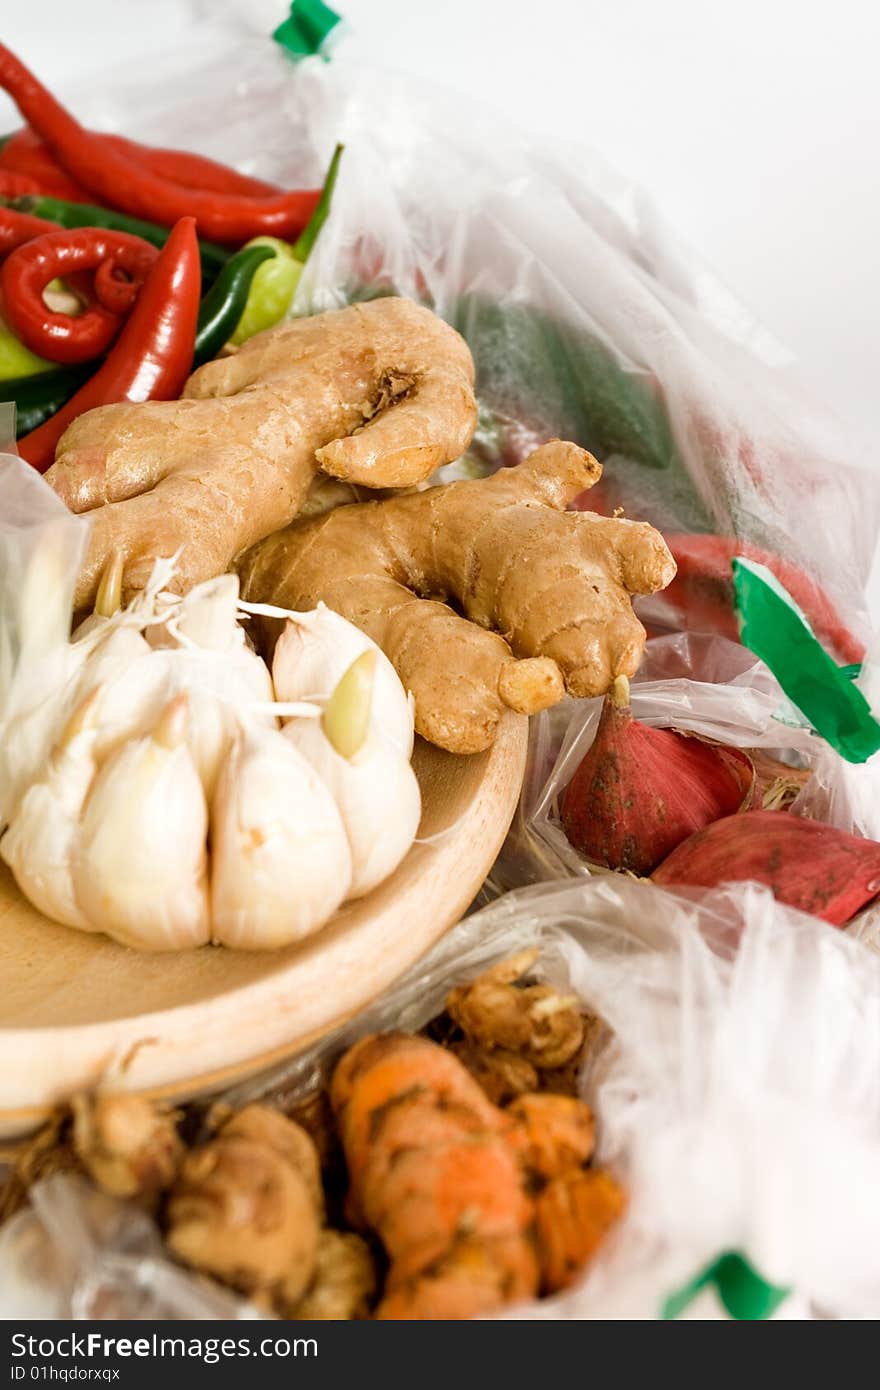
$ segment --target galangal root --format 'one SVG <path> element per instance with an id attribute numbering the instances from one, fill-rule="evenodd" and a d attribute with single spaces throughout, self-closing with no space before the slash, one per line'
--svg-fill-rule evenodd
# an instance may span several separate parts
<path id="1" fill-rule="evenodd" d="M 189 378 L 180 401 L 109 405 L 84 413 L 63 435 L 46 478 L 72 511 L 92 514 L 93 526 L 88 554 L 74 597 L 78 609 L 93 602 L 103 570 L 114 554 L 123 557 L 125 597 L 144 586 L 155 558 L 179 554 L 175 584 L 182 591 L 228 570 L 238 554 L 297 517 L 317 472 L 369 487 L 406 487 L 425 480 L 438 467 L 459 457 L 467 448 L 477 422 L 473 361 L 463 338 L 431 312 L 405 299 L 386 298 L 290 322 L 255 336 L 233 355 L 204 365 Z"/>
<path id="2" fill-rule="evenodd" d="M 542 983 L 526 983 L 525 979 L 537 961 L 539 952 L 536 948 L 523 951 L 484 972 L 472 983 L 454 988 L 447 997 L 445 1010 L 471 1041 L 487 1051 L 501 1049 L 520 1056 L 538 1070 L 562 1068 L 580 1053 L 585 1037 L 585 1019 L 576 997 L 559 994 L 553 987 Z"/>
<path id="3" fill-rule="evenodd" d="M 590 697 L 604 693 L 618 676 L 635 674 L 645 642 L 645 632 L 632 610 L 631 595 L 652 593 L 671 582 L 676 566 L 660 534 L 650 525 L 564 509 L 602 473 L 597 460 L 576 445 L 556 440 L 541 447 L 523 463 L 482 480 L 455 482 L 414 494 L 348 506 L 275 533 L 244 556 L 239 565 L 245 599 L 308 610 L 322 601 L 367 633 L 385 651 L 415 699 L 417 732 L 452 753 L 472 753 L 490 746 L 505 708 L 529 714 L 556 703 L 565 693 Z"/>
<path id="4" fill-rule="evenodd" d="M 332 1079 L 331 1094 L 350 1177 L 350 1215 L 379 1235 L 391 1264 L 376 1316 L 381 1319 L 464 1318 L 488 1313 L 512 1302 L 565 1288 L 623 1209 L 624 1195 L 609 1175 L 584 1168 L 593 1152 L 593 1120 L 588 1107 L 578 1099 L 548 1094 L 521 1098 L 505 1111 L 493 1105 L 456 1057 L 425 1038 L 392 1034 L 364 1038 L 344 1055 Z M 569 1229 L 575 1209 L 585 1229 Z"/>

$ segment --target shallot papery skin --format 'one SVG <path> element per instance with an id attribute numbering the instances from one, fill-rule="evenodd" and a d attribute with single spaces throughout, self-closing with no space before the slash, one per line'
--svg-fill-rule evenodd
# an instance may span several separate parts
<path id="1" fill-rule="evenodd" d="M 724 818 L 698 832 L 676 848 L 652 875 L 653 881 L 664 886 L 693 886 L 711 888 L 730 882 L 755 881 L 769 887 L 780 902 L 823 919 L 834 926 L 843 926 L 880 892 L 880 843 L 857 837 L 830 826 L 782 811 L 756 810 Z"/>
<path id="2" fill-rule="evenodd" d="M 644 876 L 650 873 L 680 843 L 707 824 L 738 811 L 750 801 L 755 777 L 750 758 L 739 749 L 723 746 L 673 730 L 649 727 L 634 720 L 624 692 L 622 704 L 607 696 L 595 739 L 563 794 L 560 808 L 563 827 L 572 845 L 594 863 Z"/>

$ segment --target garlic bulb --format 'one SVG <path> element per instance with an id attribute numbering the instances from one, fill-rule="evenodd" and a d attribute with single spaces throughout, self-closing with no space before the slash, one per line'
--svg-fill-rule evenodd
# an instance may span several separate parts
<path id="1" fill-rule="evenodd" d="M 343 825 L 332 797 L 308 763 L 278 731 L 251 725 L 243 729 L 221 769 L 211 812 L 213 940 L 225 945 L 245 949 L 268 949 L 296 941 L 319 929 L 347 896 L 351 879 L 351 858 Z"/>
<path id="2" fill-rule="evenodd" d="M 91 926 L 126 944 L 146 949 L 176 949 L 204 944 L 209 938 L 206 837 L 208 816 L 204 793 L 186 741 L 188 698 L 179 694 L 169 703 L 149 736 L 131 740 L 111 754 L 99 771 L 86 803 L 73 859 L 73 884 L 79 906 Z"/>
<path id="3" fill-rule="evenodd" d="M 421 815 L 421 800 L 419 786 L 410 762 L 394 747 L 378 738 L 371 732 L 358 752 L 349 760 L 336 752 L 318 720 L 296 719 L 286 723 L 283 733 L 310 764 L 333 797 L 344 825 L 352 860 L 352 877 L 348 897 L 363 896 L 392 873 L 406 855 L 417 833 Z"/>
<path id="4" fill-rule="evenodd" d="M 0 841 L 0 855 L 10 867 L 21 890 L 36 908 L 54 921 L 85 930 L 92 930 L 77 903 L 73 885 L 71 861 L 81 810 L 95 772 L 96 709 L 102 692 L 97 688 L 75 712 L 51 755 L 42 778 L 28 788 L 6 833 Z"/>
<path id="5" fill-rule="evenodd" d="M 269 704 L 275 696 L 266 663 L 247 645 L 245 633 L 237 621 L 238 578 L 227 574 L 197 587 L 181 600 L 174 600 L 166 620 L 148 626 L 146 638 L 134 625 L 101 620 L 108 631 L 103 635 L 93 627 L 87 635 L 95 645 L 84 661 L 77 685 L 77 699 L 99 684 L 104 687 L 97 754 L 101 758 L 127 738 L 147 734 L 172 696 L 183 691 L 192 694 L 186 737 L 208 800 L 212 797 L 220 764 L 230 747 L 242 717 L 248 717 L 250 706 Z M 274 715 L 263 711 L 249 716 L 275 728 Z"/>
<path id="6" fill-rule="evenodd" d="M 386 878 L 399 865 L 416 836 L 421 814 L 420 789 L 409 761 L 393 743 L 377 735 L 371 713 L 379 664 L 375 651 L 367 650 L 354 660 L 337 685 L 320 720 L 298 719 L 288 722 L 283 734 L 299 749 L 332 794 L 342 818 L 352 858 L 351 897 L 362 896 Z"/>
<path id="7" fill-rule="evenodd" d="M 291 615 L 276 645 L 272 666 L 272 677 L 277 698 L 284 702 L 328 697 L 358 656 L 367 651 L 376 652 L 376 668 L 371 719 L 373 729 L 409 760 L 413 750 L 414 726 L 412 702 L 388 658 L 369 637 L 322 603 L 314 610 Z"/>
<path id="8" fill-rule="evenodd" d="M 128 738 L 144 736 L 154 724 L 173 693 L 167 669 L 155 656 L 142 634 L 132 626 L 107 624 L 106 634 L 99 638 L 83 663 L 75 687 L 74 701 L 79 702 L 100 686 L 102 692 L 96 754 L 101 760 Z"/>

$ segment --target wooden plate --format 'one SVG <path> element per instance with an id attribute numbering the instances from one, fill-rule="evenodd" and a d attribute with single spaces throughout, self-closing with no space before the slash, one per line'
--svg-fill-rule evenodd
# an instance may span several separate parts
<path id="1" fill-rule="evenodd" d="M 117 1086 L 181 1099 L 221 1087 L 298 1050 L 366 1004 L 425 952 L 465 912 L 490 868 L 513 816 L 525 767 L 527 720 L 508 714 L 491 751 L 470 757 L 455 757 L 419 741 L 414 758 L 424 802 L 420 839 L 446 832 L 434 845 L 416 844 L 395 874 L 366 898 L 346 906 L 321 933 L 303 944 L 275 952 L 239 952 L 209 947 L 172 954 L 135 952 L 106 938 L 54 925 L 25 902 L 4 865 L 0 871 L 0 1136 L 7 1137 L 32 1128 L 52 1104 L 109 1076 Z"/>

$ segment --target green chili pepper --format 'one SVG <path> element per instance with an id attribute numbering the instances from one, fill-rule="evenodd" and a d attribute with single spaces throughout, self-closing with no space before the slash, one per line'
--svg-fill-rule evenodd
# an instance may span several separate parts
<path id="1" fill-rule="evenodd" d="M 344 146 L 340 143 L 336 146 L 328 167 L 319 201 L 311 217 L 293 247 L 293 256 L 304 266 L 329 214 Z"/>
<path id="2" fill-rule="evenodd" d="M 198 365 L 213 358 L 231 337 L 244 312 L 252 282 L 260 264 L 276 257 L 276 250 L 270 239 L 261 240 L 255 244 L 251 243 L 229 259 L 201 304 L 195 341 L 194 364 Z"/>
<path id="3" fill-rule="evenodd" d="M 8 205 L 19 211 L 26 212 L 68 228 L 93 227 L 116 230 L 138 236 L 156 246 L 163 247 L 172 229 L 157 224 L 95 205 L 69 202 L 46 195 L 28 195 L 8 200 Z M 229 258 L 229 254 L 224 248 L 200 239 L 199 244 L 203 278 L 207 283 L 213 281 Z"/>
<path id="4" fill-rule="evenodd" d="M 0 383 L 37 374 L 42 374 L 53 369 L 53 364 L 31 352 L 7 326 L 4 322 L 0 319 Z M 4 388 L 0 387 L 0 395 Z"/>
<path id="5" fill-rule="evenodd" d="M 41 425 L 59 410 L 84 383 L 94 370 L 94 363 L 88 363 L 71 367 L 57 368 L 38 374 L 6 380 L 0 384 L 0 399 L 14 402 L 16 406 L 16 437 L 22 437 Z"/>
<path id="6" fill-rule="evenodd" d="M 230 341 L 238 344 L 281 321 L 288 314 L 305 263 L 328 216 L 343 148 L 338 144 L 329 165 L 321 196 L 313 214 L 297 241 L 292 244 L 272 237 L 258 237 L 247 243 L 248 247 L 272 247 L 276 254 L 273 262 L 259 268 L 253 279 L 246 306 Z"/>

